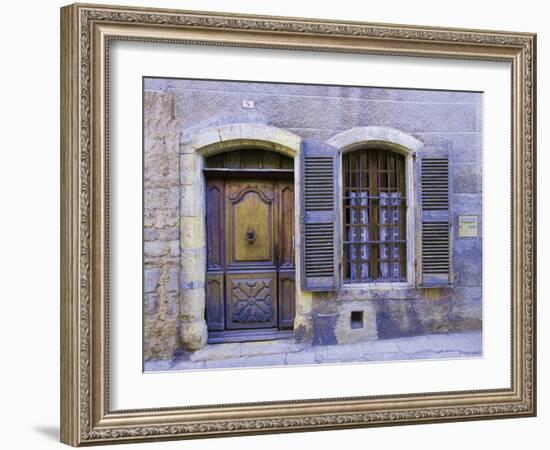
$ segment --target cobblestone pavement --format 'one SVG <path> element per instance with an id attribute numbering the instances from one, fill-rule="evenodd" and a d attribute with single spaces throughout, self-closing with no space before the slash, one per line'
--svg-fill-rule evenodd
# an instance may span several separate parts
<path id="1" fill-rule="evenodd" d="M 368 341 L 359 343 L 324 346 L 314 346 L 296 343 L 290 339 L 270 341 L 206 345 L 203 349 L 190 353 L 183 353 L 171 361 L 146 361 L 145 371 L 189 370 L 196 369 L 274 366 L 341 363 L 451 358 L 478 357 L 482 355 L 482 336 L 480 331 L 459 333 L 427 335 L 394 339 Z"/>

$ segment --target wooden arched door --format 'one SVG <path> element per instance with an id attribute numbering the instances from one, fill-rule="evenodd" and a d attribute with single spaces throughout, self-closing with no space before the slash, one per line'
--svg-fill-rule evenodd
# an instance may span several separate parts
<path id="1" fill-rule="evenodd" d="M 294 190 L 291 170 L 275 171 L 261 168 L 254 168 L 219 171 L 206 169 L 207 181 L 206 185 L 207 263 L 207 294 L 206 317 L 209 330 L 209 342 L 221 342 L 271 339 L 289 336 L 293 326 L 295 310 L 294 219 Z"/>

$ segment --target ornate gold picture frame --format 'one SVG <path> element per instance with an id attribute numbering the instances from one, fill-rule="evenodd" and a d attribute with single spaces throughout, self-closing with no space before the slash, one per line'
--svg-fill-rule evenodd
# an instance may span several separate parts
<path id="1" fill-rule="evenodd" d="M 61 442 L 74 446 L 170 439 L 186 439 L 253 434 L 307 431 L 361 427 L 534 416 L 536 412 L 536 179 L 536 35 L 528 33 L 426 27 L 220 13 L 75 4 L 61 8 Z M 109 215 L 109 94 L 110 47 L 116 40 L 155 43 L 319 52 L 458 60 L 507 62 L 511 67 L 511 230 L 510 386 L 506 388 L 364 396 L 300 399 L 223 404 L 115 410 L 110 406 L 109 297 L 110 276 Z"/>

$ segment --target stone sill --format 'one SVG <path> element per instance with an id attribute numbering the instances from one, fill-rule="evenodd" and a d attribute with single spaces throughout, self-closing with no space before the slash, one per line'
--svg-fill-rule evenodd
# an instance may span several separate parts
<path id="1" fill-rule="evenodd" d="M 417 287 L 408 283 L 362 283 L 364 284 L 343 285 L 336 293 L 336 297 L 340 300 L 346 301 L 371 300 L 408 300 L 412 301 L 416 300 L 441 299 L 450 297 L 454 291 L 454 287 L 429 288 Z"/>

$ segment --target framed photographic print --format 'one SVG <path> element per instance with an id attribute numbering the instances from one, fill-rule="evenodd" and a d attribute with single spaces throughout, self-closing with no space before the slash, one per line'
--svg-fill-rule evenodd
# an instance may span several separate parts
<path id="1" fill-rule="evenodd" d="M 457 29 L 75 4 L 61 9 L 62 65 L 62 318 L 61 441 L 71 445 L 98 444 L 526 416 L 536 414 L 535 271 L 535 71 L 536 35 L 528 33 Z"/>

